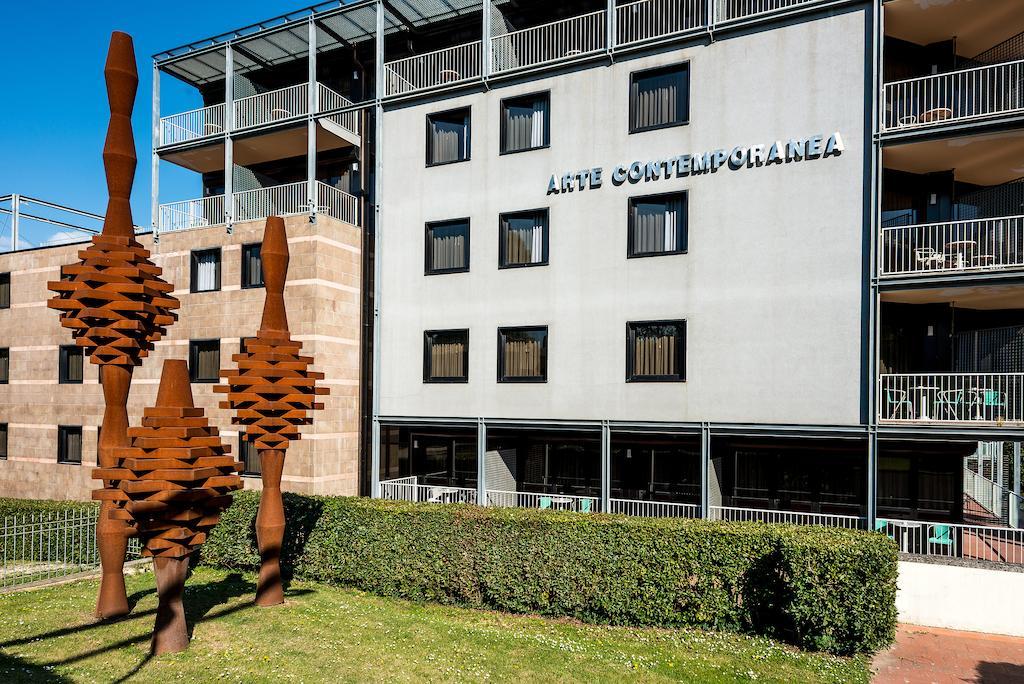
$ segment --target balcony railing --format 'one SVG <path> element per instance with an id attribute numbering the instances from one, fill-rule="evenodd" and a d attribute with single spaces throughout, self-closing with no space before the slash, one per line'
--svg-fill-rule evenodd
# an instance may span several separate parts
<path id="1" fill-rule="evenodd" d="M 607 42 L 606 11 L 599 11 L 492 37 L 492 69 L 496 73 L 513 69 L 528 67 L 563 60 L 604 50 Z"/>
<path id="2" fill-rule="evenodd" d="M 609 502 L 609 512 L 637 517 L 663 517 L 696 518 L 701 518 L 701 510 L 699 505 L 669 502 L 611 498 Z"/>
<path id="3" fill-rule="evenodd" d="M 1024 564 L 1024 529 L 993 527 L 907 520 L 877 518 L 875 530 L 894 539 L 903 553 L 935 557 L 995 562 L 1019 565 Z"/>
<path id="4" fill-rule="evenodd" d="M 716 0 L 716 21 L 721 22 L 755 17 L 807 5 L 819 4 L 823 0 Z"/>
<path id="5" fill-rule="evenodd" d="M 410 57 L 385 64 L 386 94 L 396 95 L 477 78 L 481 75 L 481 54 L 482 40 L 474 42 Z"/>
<path id="6" fill-rule="evenodd" d="M 305 115 L 309 112 L 309 94 L 307 82 L 234 100 L 234 129 L 245 129 Z"/>
<path id="7" fill-rule="evenodd" d="M 736 507 L 710 506 L 710 518 L 714 520 L 737 522 L 758 522 L 780 524 L 813 525 L 851 529 L 863 529 L 866 523 L 864 518 L 857 516 L 789 511 L 784 510 L 762 509 Z"/>
<path id="8" fill-rule="evenodd" d="M 295 183 L 243 191 L 234 193 L 230 214 L 234 222 L 260 220 L 272 215 L 286 216 L 306 213 L 310 211 L 307 182 L 301 181 Z M 224 195 L 159 205 L 159 230 L 164 233 L 226 224 L 228 215 Z M 319 181 L 316 181 L 316 211 L 354 225 L 358 225 L 358 198 Z"/>
<path id="9" fill-rule="evenodd" d="M 380 483 L 381 493 L 381 498 L 387 500 L 438 503 L 462 503 L 475 504 L 477 500 L 475 488 L 470 488 L 417 484 L 417 477 L 414 476 Z"/>
<path id="10" fill-rule="evenodd" d="M 354 105 L 351 101 L 322 84 L 317 83 L 318 112 L 330 111 Z M 360 132 L 360 114 L 357 110 L 329 116 L 329 120 L 358 136 Z"/>
<path id="11" fill-rule="evenodd" d="M 884 129 L 889 130 L 916 129 L 1016 112 L 1024 111 L 1024 59 L 1011 62 L 886 83 L 884 89 L 885 106 Z"/>
<path id="12" fill-rule="evenodd" d="M 178 144 L 211 136 L 223 135 L 225 124 L 224 114 L 225 110 L 224 104 L 217 104 L 161 118 L 160 123 L 160 145 L 167 145 Z"/>
<path id="13" fill-rule="evenodd" d="M 885 374 L 880 376 L 878 384 L 879 421 L 892 423 L 927 422 L 962 423 L 980 422 L 997 424 L 1024 422 L 1024 373 L 943 373 L 939 374 Z"/>
<path id="14" fill-rule="evenodd" d="M 882 228 L 882 251 L 881 276 L 894 276 L 926 273 L 933 274 L 956 272 L 972 272 L 1024 267 L 1024 215 L 1015 216 Z"/>
<path id="15" fill-rule="evenodd" d="M 499 507 L 532 508 L 547 510 L 573 511 L 587 513 L 600 511 L 600 498 L 594 497 L 540 493 L 493 490 L 486 490 L 487 506 Z"/>
<path id="16" fill-rule="evenodd" d="M 1002 517 L 1004 488 L 980 474 L 968 468 L 964 468 L 964 492 L 980 506 L 997 518 Z"/>
<path id="17" fill-rule="evenodd" d="M 654 39 L 703 27 L 707 22 L 706 12 L 707 6 L 706 0 L 640 0 L 616 7 L 616 39 L 618 45 L 626 45 L 641 41 Z"/>

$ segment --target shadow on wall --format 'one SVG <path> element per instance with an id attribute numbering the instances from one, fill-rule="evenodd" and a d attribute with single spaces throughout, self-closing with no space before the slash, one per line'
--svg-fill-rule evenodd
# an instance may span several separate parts
<path id="1" fill-rule="evenodd" d="M 980 662 L 976 668 L 977 676 L 974 681 L 978 684 L 1012 684 L 1024 682 L 1024 665 L 1005 662 Z"/>

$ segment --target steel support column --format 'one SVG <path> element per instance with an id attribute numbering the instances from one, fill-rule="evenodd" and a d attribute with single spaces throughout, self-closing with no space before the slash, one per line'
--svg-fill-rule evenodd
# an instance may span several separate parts
<path id="1" fill-rule="evenodd" d="M 607 0 L 606 19 L 606 50 L 610 55 L 616 46 L 617 38 L 617 16 L 615 0 Z"/>
<path id="2" fill-rule="evenodd" d="M 877 494 L 878 437 L 876 429 L 872 428 L 869 433 L 867 446 L 866 483 L 866 507 L 867 529 L 874 530 L 876 518 Z"/>
<path id="3" fill-rule="evenodd" d="M 1010 514 L 1009 522 L 1011 527 L 1020 527 L 1021 491 L 1021 442 L 1013 442 L 1012 471 L 1011 477 L 1012 487 L 1012 492 L 1009 498 Z"/>
<path id="4" fill-rule="evenodd" d="M 384 9 L 382 0 L 376 0 L 374 111 L 375 115 L 373 158 L 374 158 L 373 238 L 374 285 L 373 302 L 373 337 L 371 394 L 372 416 L 372 435 L 370 472 L 371 495 L 379 498 L 380 466 L 380 404 L 379 400 L 381 372 L 380 353 L 380 340 L 382 225 L 381 202 L 382 198 L 381 163 L 383 116 L 382 98 L 384 85 Z"/>
<path id="5" fill-rule="evenodd" d="M 487 485 L 486 480 L 487 426 L 484 418 L 479 418 L 477 422 L 477 493 L 476 493 L 478 505 L 487 506 L 486 489 Z"/>
<path id="6" fill-rule="evenodd" d="M 602 421 L 601 428 L 601 488 L 600 495 L 601 501 L 600 510 L 603 512 L 610 512 L 611 484 L 611 431 L 609 421 Z"/>
<path id="7" fill-rule="evenodd" d="M 701 516 L 705 519 L 710 519 L 711 515 L 710 504 L 710 474 L 711 468 L 710 427 L 706 424 L 702 424 L 700 434 L 700 445 L 701 461 L 700 465 L 701 507 Z"/>
<path id="8" fill-rule="evenodd" d="M 160 71 L 154 60 L 152 72 L 152 141 L 151 168 L 151 227 L 154 238 L 154 245 L 158 245 L 160 236 L 159 231 L 159 157 L 157 149 L 161 142 L 160 107 Z"/>
<path id="9" fill-rule="evenodd" d="M 486 80 L 490 76 L 492 69 L 492 60 L 493 48 L 491 39 L 492 35 L 492 7 L 491 0 L 483 0 L 482 13 L 481 73 L 482 80 Z"/>
<path id="10" fill-rule="evenodd" d="M 225 136 L 224 153 L 225 157 L 224 172 L 224 206 L 226 229 L 227 233 L 232 233 L 235 216 L 235 207 L 233 185 L 233 133 L 235 124 L 234 119 L 234 54 L 232 45 L 229 41 L 225 47 L 225 110 L 224 114 L 225 126 Z"/>
<path id="11" fill-rule="evenodd" d="M 310 222 L 315 222 L 317 213 L 316 171 L 317 155 L 316 141 L 317 125 L 315 117 L 318 110 L 317 66 L 316 51 L 317 37 L 315 19 L 310 15 L 308 22 L 308 109 L 307 132 L 307 196 Z"/>
<path id="12" fill-rule="evenodd" d="M 20 210 L 21 196 L 18 194 L 12 194 L 11 199 L 12 206 L 11 221 L 11 251 L 17 251 L 19 244 Z"/>

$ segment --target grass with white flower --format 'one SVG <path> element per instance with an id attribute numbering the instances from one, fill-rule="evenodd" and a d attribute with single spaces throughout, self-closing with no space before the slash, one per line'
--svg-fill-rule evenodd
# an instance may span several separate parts
<path id="1" fill-rule="evenodd" d="M 353 590 L 294 581 L 283 606 L 265 609 L 253 607 L 254 577 L 200 567 L 189 579 L 185 599 L 189 622 L 194 627 L 191 646 L 186 653 L 152 658 L 147 655 L 156 602 L 154 576 L 145 572 L 128 578 L 128 591 L 135 608 L 128 618 L 107 624 L 91 616 L 97 588 L 95 579 L 0 596 L 0 682 L 221 681 L 253 682 L 258 681 L 499 681 L 514 680 L 571 682 L 664 681 L 701 682 L 869 682 L 867 661 L 806 652 L 763 638 L 707 631 L 594 626 L 577 622 L 386 599 Z"/>

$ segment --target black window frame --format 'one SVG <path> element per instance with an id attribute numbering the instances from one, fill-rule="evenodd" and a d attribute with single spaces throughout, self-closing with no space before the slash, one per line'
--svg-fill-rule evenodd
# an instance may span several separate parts
<path id="1" fill-rule="evenodd" d="M 0 385 L 4 385 L 9 384 L 10 378 L 10 352 L 9 347 L 0 347 L 0 356 L 5 362 L 2 367 L 5 369 L 5 373 L 0 376 Z"/>
<path id="2" fill-rule="evenodd" d="M 84 384 L 85 357 L 83 348 L 73 345 L 60 345 L 58 353 L 58 384 Z M 73 380 L 69 378 L 69 361 L 72 351 L 81 358 L 82 370 L 82 378 L 77 380 Z"/>
<path id="3" fill-rule="evenodd" d="M 8 460 L 9 429 L 9 423 L 4 422 L 0 424 L 0 460 Z"/>
<path id="4" fill-rule="evenodd" d="M 57 460 L 58 464 L 82 466 L 83 432 L 82 425 L 58 425 L 57 442 Z M 79 449 L 78 460 L 70 460 L 65 450 L 66 436 L 69 432 L 77 432 L 79 436 Z"/>
<path id="5" fill-rule="evenodd" d="M 638 70 L 631 72 L 628 84 L 628 99 L 629 103 L 628 112 L 629 135 L 670 128 L 684 126 L 690 124 L 691 84 L 690 59 L 676 63 Z M 639 127 L 634 126 L 637 104 L 633 97 L 633 87 L 637 78 L 653 75 L 657 72 L 663 73 L 681 69 L 685 74 L 685 93 L 684 98 L 685 102 L 683 119 L 679 121 Z"/>
<path id="6" fill-rule="evenodd" d="M 189 351 L 188 362 L 190 383 L 216 383 L 220 381 L 219 369 L 220 361 L 218 361 L 218 375 L 214 378 L 198 378 L 198 361 L 199 345 L 206 343 L 216 343 L 219 358 L 221 355 L 221 340 L 218 338 L 205 338 L 201 339 L 189 339 Z"/>
<path id="7" fill-rule="evenodd" d="M 499 213 L 498 229 L 499 227 L 498 244 L 499 259 L 498 266 L 499 270 L 545 266 L 549 264 L 550 207 Z M 543 256 L 542 261 L 534 263 L 520 263 L 508 264 L 505 244 L 506 218 L 537 213 L 544 213 L 543 236 Z"/>
<path id="8" fill-rule="evenodd" d="M 265 287 L 265 282 L 263 277 L 262 256 L 261 254 L 262 242 L 256 242 L 252 243 L 246 243 L 241 246 L 240 285 L 241 289 L 256 289 Z M 254 249 L 260 254 L 259 260 L 260 264 L 260 282 L 256 284 L 251 283 L 252 275 L 249 266 L 250 261 L 247 257 L 247 252 Z"/>
<path id="9" fill-rule="evenodd" d="M 0 275 L 0 284 L 6 284 L 7 294 L 6 302 L 0 298 L 0 310 L 6 309 L 10 309 L 11 305 L 11 277 L 10 272 L 2 272 Z"/>
<path id="10" fill-rule="evenodd" d="M 627 259 L 688 254 L 688 189 L 675 191 L 629 197 L 627 201 Z M 637 202 L 657 200 L 665 198 L 674 198 L 678 196 L 682 197 L 681 225 L 677 227 L 677 241 L 679 245 L 676 250 L 668 251 L 636 252 L 634 248 L 634 207 Z"/>
<path id="11" fill-rule="evenodd" d="M 466 162 L 472 160 L 472 106 L 464 106 L 437 112 L 427 113 L 425 119 L 425 164 L 427 168 L 437 167 Z M 439 162 L 432 162 L 433 151 L 432 142 L 432 124 L 434 119 L 457 114 L 465 111 L 466 140 L 466 154 L 465 158 Z"/>
<path id="12" fill-rule="evenodd" d="M 497 383 L 548 383 L 548 369 L 549 325 L 532 325 L 530 326 L 503 326 L 497 329 Z M 544 335 L 541 347 L 541 358 L 542 374 L 538 376 L 506 376 L 504 365 L 504 336 L 510 332 L 535 332 L 543 331 Z"/>
<path id="13" fill-rule="evenodd" d="M 423 340 L 423 384 L 466 384 L 469 380 L 469 328 L 464 328 L 452 329 L 425 330 Z M 431 376 L 430 354 L 433 342 L 432 336 L 442 335 L 443 334 L 453 335 L 458 334 L 464 334 L 465 353 L 463 359 L 462 376 L 442 377 L 435 377 Z"/>
<path id="14" fill-rule="evenodd" d="M 509 155 L 550 148 L 551 144 L 551 90 L 546 90 L 503 98 L 500 102 L 499 115 L 499 156 Z M 535 100 L 541 96 L 545 96 L 547 100 L 547 116 L 545 120 L 544 143 L 541 145 L 511 150 L 507 149 L 506 138 L 507 122 L 506 112 L 511 103 L 517 100 L 525 100 L 531 98 Z"/>
<path id="15" fill-rule="evenodd" d="M 626 323 L 626 383 L 667 382 L 686 382 L 686 363 L 687 319 L 662 319 L 659 320 L 630 321 Z M 677 363 L 680 373 L 676 375 L 637 375 L 634 368 L 636 335 L 636 328 L 651 325 L 675 325 L 679 327 L 679 332 L 677 346 Z"/>
<path id="16" fill-rule="evenodd" d="M 258 477 L 262 475 L 262 461 L 258 470 L 250 470 L 250 461 L 245 457 L 247 445 L 250 448 L 251 452 L 255 453 L 257 458 L 259 458 L 259 454 L 254 441 L 246 439 L 246 433 L 243 431 L 238 433 L 238 459 L 243 465 L 243 469 L 241 475 L 245 477 Z"/>
<path id="17" fill-rule="evenodd" d="M 424 275 L 440 275 L 469 272 L 471 263 L 471 243 L 472 227 L 470 217 L 425 222 L 424 230 Z M 457 268 L 437 269 L 432 269 L 432 251 L 431 247 L 432 231 L 437 227 L 442 226 L 464 223 L 466 227 L 465 244 L 465 266 Z"/>
<path id="18" fill-rule="evenodd" d="M 211 248 L 193 249 L 190 253 L 190 293 L 196 293 L 217 292 L 222 290 L 222 276 L 223 256 L 221 247 L 213 247 Z M 214 289 L 201 290 L 197 289 L 197 282 L 198 260 L 199 255 L 214 252 L 217 254 L 215 276 L 216 283 Z"/>

